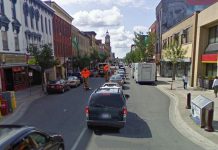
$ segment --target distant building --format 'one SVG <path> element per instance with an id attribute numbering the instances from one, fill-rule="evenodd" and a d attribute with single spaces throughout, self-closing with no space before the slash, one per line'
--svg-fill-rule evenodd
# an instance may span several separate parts
<path id="1" fill-rule="evenodd" d="M 10 91 L 15 90 L 15 91 L 27 88 L 29 85 L 29 80 L 28 71 L 34 71 L 33 76 L 33 83 L 38 84 L 41 80 L 40 76 L 36 74 L 40 71 L 35 67 L 28 65 L 28 61 L 30 57 L 29 50 L 30 45 L 33 45 L 39 47 L 44 44 L 49 44 L 53 48 L 52 18 L 54 13 L 53 9 L 52 9 L 43 2 L 38 0 L 0 0 L 0 11 L 1 17 L 0 21 L 1 27 L 1 38 L 2 42 L 0 42 L 0 90 L 3 91 Z M 52 78 L 52 70 L 47 72 L 48 76 Z"/>
<path id="2" fill-rule="evenodd" d="M 206 3 L 206 5 L 194 5 L 190 3 L 189 4 L 190 0 L 161 0 L 157 7 L 156 8 L 156 18 L 157 22 L 156 26 L 157 44 L 157 46 L 156 53 L 161 54 L 162 44 L 162 34 L 186 18 L 187 18 L 194 14 L 194 12 L 203 10 L 204 9 L 209 5 L 212 3 Z"/>
<path id="3" fill-rule="evenodd" d="M 53 22 L 54 43 L 54 50 L 55 58 L 59 60 L 60 64 L 61 65 L 56 66 L 56 76 L 59 78 L 65 78 L 67 74 L 67 70 L 69 70 L 68 60 L 72 57 L 73 57 L 72 47 L 71 36 L 71 24 L 73 20 L 73 18 L 62 8 L 56 3 L 53 1 L 46 1 L 45 3 L 51 7 L 55 10 L 55 14 L 54 14 L 52 22 Z M 45 18 L 45 20 L 45 25 L 47 22 Z M 46 30 L 47 33 L 47 27 L 45 30 Z"/>

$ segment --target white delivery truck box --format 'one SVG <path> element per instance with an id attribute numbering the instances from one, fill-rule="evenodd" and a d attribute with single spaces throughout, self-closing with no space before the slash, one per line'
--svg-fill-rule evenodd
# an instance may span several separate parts
<path id="1" fill-rule="evenodd" d="M 132 63 L 131 66 L 131 77 L 134 78 L 135 65 L 135 63 Z"/>
<path id="2" fill-rule="evenodd" d="M 143 83 L 141 82 L 148 83 L 154 83 L 155 81 L 156 68 L 156 64 L 154 63 L 137 63 L 135 66 L 135 70 L 134 77 L 136 82 L 139 83 Z"/>

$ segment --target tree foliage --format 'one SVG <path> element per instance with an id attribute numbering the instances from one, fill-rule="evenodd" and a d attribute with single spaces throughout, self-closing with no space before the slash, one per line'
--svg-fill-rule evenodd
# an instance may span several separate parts
<path id="1" fill-rule="evenodd" d="M 171 61 L 174 65 L 175 64 L 179 61 L 180 61 L 184 58 L 186 53 L 187 53 L 187 50 L 183 49 L 181 44 L 180 44 L 177 42 L 172 42 L 169 46 L 164 49 L 163 53 L 164 57 L 170 60 L 170 63 Z"/>
<path id="2" fill-rule="evenodd" d="M 40 50 L 38 47 L 34 46 L 30 46 L 30 54 L 35 57 L 34 58 L 36 63 L 36 64 L 40 66 L 42 71 L 43 72 L 45 72 L 43 71 L 52 67 L 56 64 L 56 60 L 55 62 L 53 55 L 53 52 L 50 45 L 46 44 L 45 45 L 44 44 Z"/>
<path id="3" fill-rule="evenodd" d="M 173 42 L 168 46 L 164 49 L 163 54 L 163 56 L 171 62 L 173 66 L 172 76 L 172 80 L 175 80 L 176 64 L 184 58 L 186 53 L 187 53 L 187 50 L 183 49 L 181 44 L 179 44 L 179 43 L 175 41 Z"/>
<path id="4" fill-rule="evenodd" d="M 155 33 L 149 32 L 148 31 L 147 35 L 143 35 L 143 33 L 135 33 L 135 38 L 133 39 L 135 47 L 135 50 L 132 51 L 126 54 L 125 61 L 128 63 L 144 61 L 148 61 L 147 60 L 152 58 L 155 50 L 156 37 Z"/>

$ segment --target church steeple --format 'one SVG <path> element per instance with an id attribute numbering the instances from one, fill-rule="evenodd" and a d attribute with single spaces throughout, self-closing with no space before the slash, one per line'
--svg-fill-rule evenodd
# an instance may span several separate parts
<path id="1" fill-rule="evenodd" d="M 105 38 L 105 44 L 109 46 L 110 46 L 110 36 L 108 30 L 107 30 Z"/>

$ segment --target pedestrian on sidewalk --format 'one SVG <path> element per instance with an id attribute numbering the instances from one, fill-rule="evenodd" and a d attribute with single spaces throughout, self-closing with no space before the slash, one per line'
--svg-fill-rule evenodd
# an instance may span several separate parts
<path id="1" fill-rule="evenodd" d="M 187 89 L 188 79 L 187 74 L 184 74 L 183 79 L 184 89 Z"/>
<path id="2" fill-rule="evenodd" d="M 218 89 L 218 77 L 216 76 L 213 82 L 212 87 L 214 90 L 215 97 L 217 97 Z"/>

